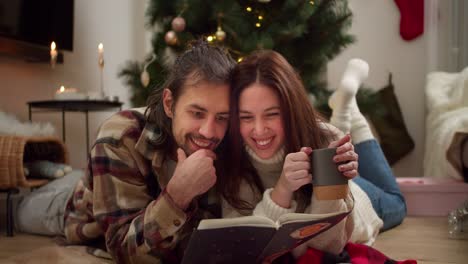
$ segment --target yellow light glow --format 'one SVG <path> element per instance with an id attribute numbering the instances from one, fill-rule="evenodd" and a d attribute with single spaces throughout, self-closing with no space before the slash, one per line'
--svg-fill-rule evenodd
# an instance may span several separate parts
<path id="1" fill-rule="evenodd" d="M 261 27 L 261 24 L 260 23 L 256 23 L 255 26 L 257 27 Z"/>
<path id="2" fill-rule="evenodd" d="M 259 15 L 258 18 L 260 20 L 264 19 L 263 18 L 263 16 Z"/>
<path id="3" fill-rule="evenodd" d="M 238 58 L 237 62 L 240 62 L 244 59 L 241 57 L 239 58 Z"/>
<path id="4" fill-rule="evenodd" d="M 56 44 L 54 41 L 52 42 L 50 48 L 51 46 L 51 50 L 56 50 Z"/>
<path id="5" fill-rule="evenodd" d="M 98 48 L 99 53 L 102 53 L 103 51 L 103 44 L 101 43 L 99 43 Z"/>
<path id="6" fill-rule="evenodd" d="M 247 7 L 246 9 L 249 13 L 250 11 L 251 13 L 252 9 L 251 7 Z"/>
<path id="7" fill-rule="evenodd" d="M 62 85 L 60 88 L 60 92 L 64 92 L 65 91 L 65 87 Z"/>
<path id="8" fill-rule="evenodd" d="M 207 39 L 208 42 L 212 42 L 214 39 L 214 37 L 212 36 L 208 36 Z"/>
<path id="9" fill-rule="evenodd" d="M 311 5 L 314 5 L 314 1 L 312 0 L 310 2 Z"/>

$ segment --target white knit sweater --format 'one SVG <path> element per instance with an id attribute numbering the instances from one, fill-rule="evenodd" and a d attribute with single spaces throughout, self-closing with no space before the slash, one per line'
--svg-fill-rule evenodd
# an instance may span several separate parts
<path id="1" fill-rule="evenodd" d="M 348 217 L 338 224 L 325 232 L 315 237 L 308 242 L 295 249 L 293 253 L 296 257 L 302 255 L 308 247 L 312 247 L 321 250 L 337 254 L 341 252 L 348 241 L 370 245 L 374 242 L 379 231 L 383 224 L 382 220 L 376 214 L 366 193 L 356 184 L 352 181 L 349 181 L 350 190 L 355 200 L 353 212 Z M 241 198 L 256 205 L 253 214 L 265 216 L 276 221 L 282 214 L 296 212 L 297 205 L 294 200 L 290 208 L 284 208 L 274 203 L 270 196 L 272 189 L 281 175 L 285 154 L 284 150 L 279 151 L 275 156 L 268 160 L 263 160 L 256 155 L 253 151 L 247 148 L 247 152 L 253 165 L 256 169 L 266 190 L 262 195 L 259 194 L 245 183 L 241 185 L 240 192 Z M 310 205 L 305 209 L 305 213 L 318 214 L 348 211 L 353 205 L 351 194 L 345 199 L 327 201 L 319 200 L 312 196 Z M 242 215 L 226 203 L 226 202 L 223 202 L 223 217 L 237 217 Z"/>

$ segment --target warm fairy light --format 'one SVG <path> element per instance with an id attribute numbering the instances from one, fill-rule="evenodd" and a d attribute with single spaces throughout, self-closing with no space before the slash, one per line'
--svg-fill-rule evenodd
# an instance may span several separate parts
<path id="1" fill-rule="evenodd" d="M 314 5 L 314 1 L 312 0 L 310 2 L 311 5 Z"/>
<path id="2" fill-rule="evenodd" d="M 257 28 L 261 27 L 261 24 L 260 23 L 256 23 L 255 25 Z"/>
<path id="3" fill-rule="evenodd" d="M 50 48 L 51 46 L 51 50 L 56 50 L 56 44 L 54 41 L 52 42 Z"/>
<path id="4" fill-rule="evenodd" d="M 238 58 L 237 62 L 241 62 L 243 59 L 243 57 L 239 57 L 241 58 Z"/>
<path id="5" fill-rule="evenodd" d="M 207 39 L 208 42 L 212 42 L 214 39 L 214 37 L 212 36 L 208 36 Z"/>
<path id="6" fill-rule="evenodd" d="M 64 92 L 65 91 L 65 87 L 62 85 L 59 90 L 60 92 Z"/>
<path id="7" fill-rule="evenodd" d="M 249 13 L 250 11 L 251 13 L 252 9 L 251 7 L 247 7 L 246 9 Z"/>
<path id="8" fill-rule="evenodd" d="M 263 20 L 263 16 L 259 15 L 258 18 L 259 20 Z"/>

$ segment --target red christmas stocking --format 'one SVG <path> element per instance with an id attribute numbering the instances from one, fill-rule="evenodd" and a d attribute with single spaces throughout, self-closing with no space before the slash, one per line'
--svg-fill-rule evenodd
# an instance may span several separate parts
<path id="1" fill-rule="evenodd" d="M 409 41 L 417 37 L 423 33 L 424 29 L 424 0 L 394 0 L 397 5 L 399 9 L 401 14 L 400 25 L 400 34 L 403 39 Z"/>

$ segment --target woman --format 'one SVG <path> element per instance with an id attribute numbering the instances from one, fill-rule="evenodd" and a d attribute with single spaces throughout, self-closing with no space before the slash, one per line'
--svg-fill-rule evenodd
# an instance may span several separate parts
<path id="1" fill-rule="evenodd" d="M 218 180 L 218 186 L 224 198 L 223 217 L 232 217 L 250 213 L 267 216 L 275 220 L 282 214 L 292 212 L 325 213 L 350 210 L 354 204 L 350 194 L 346 199 L 325 201 L 318 200 L 312 195 L 310 183 L 313 177 L 310 173 L 309 156 L 313 149 L 328 147 L 338 147 L 335 162 L 348 162 L 337 167 L 345 176 L 352 178 L 356 176 L 357 157 L 348 135 L 336 141 L 342 134 L 338 129 L 325 123 L 310 104 L 301 80 L 292 67 L 281 55 L 273 51 L 259 51 L 245 58 L 235 69 L 232 76 L 231 111 L 231 122 L 228 134 L 229 162 L 223 175 Z M 379 206 L 386 197 L 387 187 L 373 183 L 363 176 L 349 182 L 351 193 L 355 200 L 353 212 L 342 222 L 308 242 L 307 246 L 338 254 L 348 241 L 372 244 L 383 224 L 381 219 L 386 220 Z M 378 175 L 383 166 L 393 178 L 383 155 L 375 142 L 366 144 L 362 148 L 374 147 L 380 157 L 374 165 L 375 157 L 364 156 L 359 171 Z M 345 88 L 333 98 L 344 107 L 335 107 L 339 116 L 350 109 L 350 97 L 342 96 L 351 94 Z M 358 84 L 345 76 L 342 83 L 346 86 Z M 306 250 L 305 245 L 295 250 L 295 255 L 300 255 Z M 342 122 L 352 122 L 351 118 L 337 118 Z M 388 226 L 396 224 L 392 221 Z M 387 179 L 382 181 L 387 185 Z M 392 191 L 394 186 L 389 184 Z"/>

